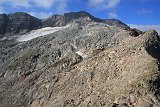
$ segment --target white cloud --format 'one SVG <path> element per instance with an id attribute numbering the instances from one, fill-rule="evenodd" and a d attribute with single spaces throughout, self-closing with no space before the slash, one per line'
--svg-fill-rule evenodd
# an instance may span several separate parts
<path id="1" fill-rule="evenodd" d="M 1 5 L 0 8 L 0 14 L 6 13 L 5 12 L 5 11 L 3 7 Z"/>
<path id="2" fill-rule="evenodd" d="M 64 13 L 68 11 L 67 8 L 67 0 L 57 0 L 60 2 L 57 2 L 56 9 L 57 13 Z"/>
<path id="3" fill-rule="evenodd" d="M 53 6 L 53 4 L 58 0 L 35 0 L 31 2 L 36 3 L 34 4 L 38 7 L 49 8 Z"/>
<path id="4" fill-rule="evenodd" d="M 0 0 L 0 4 L 6 4 L 10 6 L 15 8 L 18 7 L 25 7 L 25 8 L 37 6 L 36 7 L 48 8 L 50 8 L 57 2 L 61 2 L 64 0 Z M 63 1 L 66 2 L 66 0 Z"/>
<path id="5" fill-rule="evenodd" d="M 142 14 L 149 14 L 153 12 L 151 9 L 142 9 L 137 11 L 139 12 L 137 13 Z"/>
<path id="6" fill-rule="evenodd" d="M 110 12 L 108 14 L 109 19 L 110 18 L 118 18 L 118 15 L 116 13 Z"/>
<path id="7" fill-rule="evenodd" d="M 35 7 L 49 8 L 56 2 L 59 0 L 0 0 L 0 4 L 6 4 L 14 8 L 20 7 L 24 7 L 27 8 L 37 6 Z"/>
<path id="8" fill-rule="evenodd" d="M 121 0 L 89 0 L 89 3 L 88 1 L 89 6 L 94 8 L 98 10 L 101 10 L 114 8 L 119 4 Z"/>
<path id="9" fill-rule="evenodd" d="M 132 28 L 136 28 L 143 31 L 152 30 L 156 30 L 160 36 L 160 25 L 139 25 L 131 24 L 127 24 Z"/>
<path id="10" fill-rule="evenodd" d="M 4 4 L 13 8 L 22 8 L 33 9 L 37 8 L 52 9 L 50 8 L 54 7 L 54 10 L 52 11 L 56 11 L 58 13 L 63 13 L 67 11 L 67 4 L 68 0 L 0 0 L 0 5 L 3 6 Z"/>
<path id="11" fill-rule="evenodd" d="M 23 7 L 30 7 L 31 6 L 29 2 L 29 0 L 0 0 L 0 3 L 1 5 L 6 4 L 14 8 Z"/>
<path id="12" fill-rule="evenodd" d="M 120 0 L 109 0 L 108 3 L 109 4 L 105 7 L 109 8 L 112 8 L 116 6 L 120 3 Z"/>
<path id="13" fill-rule="evenodd" d="M 51 12 L 46 13 L 48 12 L 29 12 L 29 14 L 35 17 L 37 17 L 41 19 L 47 18 L 53 15 L 53 13 Z"/>

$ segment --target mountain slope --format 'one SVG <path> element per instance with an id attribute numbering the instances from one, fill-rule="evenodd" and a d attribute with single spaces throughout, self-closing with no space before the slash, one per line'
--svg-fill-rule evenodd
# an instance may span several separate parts
<path id="1" fill-rule="evenodd" d="M 74 21 L 71 16 L 72 20 L 68 22 L 69 26 L 61 30 L 23 42 L 14 41 L 14 39 L 8 40 L 6 39 L 1 41 L 1 58 L 4 58 L 1 64 L 0 75 L 0 106 L 3 107 L 76 107 L 159 107 L 159 99 L 160 101 L 159 88 L 159 64 L 160 56 L 159 38 L 156 31 L 140 32 L 134 29 L 124 29 L 124 27 L 109 25 L 102 22 L 92 21 L 88 21 L 84 23 L 78 23 L 83 21 L 79 18 Z M 4 45 L 6 41 L 9 45 Z"/>
<path id="2" fill-rule="evenodd" d="M 124 23 L 116 19 L 105 19 L 105 22 L 109 25 L 113 26 L 124 27 L 124 28 L 128 26 Z"/>

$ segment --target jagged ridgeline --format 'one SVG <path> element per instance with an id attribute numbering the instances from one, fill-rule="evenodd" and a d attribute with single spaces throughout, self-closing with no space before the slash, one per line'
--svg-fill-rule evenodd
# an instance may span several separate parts
<path id="1" fill-rule="evenodd" d="M 15 13 L 11 14 L 0 14 L 0 35 L 2 35 L 6 34 L 11 35 L 26 31 L 30 31 L 36 29 L 44 27 L 50 27 L 65 26 L 65 25 L 74 21 L 76 21 L 75 20 L 85 24 L 88 23 L 89 20 L 95 22 L 105 22 L 110 25 L 116 25 L 126 27 L 127 25 L 123 23 L 118 20 L 112 19 L 103 20 L 98 18 L 96 18 L 88 13 L 83 11 L 79 11 L 81 12 L 76 12 L 66 13 L 63 15 L 54 15 L 46 19 L 43 19 L 41 20 L 30 15 L 28 13 L 20 12 Z"/>
<path id="2" fill-rule="evenodd" d="M 0 107 L 160 107 L 159 103 L 160 97 L 160 84 L 159 63 L 160 57 L 159 38 L 156 31 L 151 31 L 143 32 L 137 29 L 132 29 L 121 21 L 114 19 L 103 19 L 97 18 L 84 11 L 67 13 L 63 15 L 54 15 L 46 19 L 38 19 L 26 13 L 21 12 L 10 14 L 1 14 L 0 17 Z"/>

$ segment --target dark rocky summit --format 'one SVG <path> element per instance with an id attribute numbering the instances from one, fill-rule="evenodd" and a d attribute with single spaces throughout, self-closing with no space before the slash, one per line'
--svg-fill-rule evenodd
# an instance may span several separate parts
<path id="1" fill-rule="evenodd" d="M 0 34 L 2 35 L 6 33 L 6 29 L 8 24 L 8 20 L 9 20 L 7 15 L 5 14 L 0 14 Z"/>
<path id="2" fill-rule="evenodd" d="M 66 13 L 63 15 L 54 15 L 51 17 L 42 21 L 43 24 L 41 25 L 45 26 L 49 26 L 47 27 L 52 26 L 52 27 L 59 26 L 63 26 L 69 23 L 76 21 L 82 24 L 84 23 L 85 24 L 92 21 L 94 22 L 98 22 L 105 23 L 112 26 L 117 26 L 121 27 L 128 28 L 128 26 L 122 22 L 118 20 L 114 19 L 103 19 L 97 18 L 84 11 L 79 11 L 81 12 L 74 12 Z"/>
<path id="3" fill-rule="evenodd" d="M 41 27 L 41 20 L 30 15 L 26 13 L 22 12 L 16 12 L 18 13 L 8 14 L 10 15 L 2 14 L 0 16 L 0 35 L 5 35 L 3 34 L 9 35 L 13 35 L 21 32 L 30 31 L 34 29 L 36 29 L 40 27 Z"/>
<path id="4" fill-rule="evenodd" d="M 136 29 L 127 28 L 128 26 L 116 20 L 113 20 L 106 23 L 106 21 L 94 17 L 85 12 L 74 12 L 61 15 L 55 15 L 41 22 L 39 19 L 35 19 L 36 26 L 28 24 L 21 29 L 17 27 L 16 35 L 12 35 L 16 32 L 13 30 L 3 30 L 3 32 L 15 32 L 10 34 L 12 37 L 4 35 L 0 40 L 0 107 L 160 107 L 160 75 L 159 66 L 160 56 L 159 58 L 160 50 L 160 40 L 156 31 L 152 31 L 142 32 Z M 66 26 L 64 29 L 60 29 L 55 32 L 23 42 L 24 41 L 17 41 L 17 38 L 21 37 L 21 33 L 17 33 L 25 29 L 30 29 L 28 30 L 44 27 Z M 10 25 L 21 26 L 21 21 L 24 23 L 29 18 L 24 18 L 24 21 L 20 20 L 25 15 Z M 9 20 L 12 15 L 2 15 L 0 19 L 3 20 L 7 18 Z M 4 21 L 0 21 L 1 25 L 5 26 Z M 8 23 L 6 29 L 10 29 Z M 29 33 L 25 33 L 26 36 Z"/>
<path id="5" fill-rule="evenodd" d="M 89 21 L 100 22 L 104 22 L 102 19 L 96 18 L 88 13 L 83 11 L 79 11 L 81 12 L 76 12 L 66 13 L 63 15 L 54 15 L 51 17 L 43 21 L 42 20 L 43 26 L 53 26 L 51 27 L 59 26 L 63 26 L 74 21 L 79 21 L 79 23 L 83 23 L 87 24 L 85 23 Z"/>
<path id="6" fill-rule="evenodd" d="M 6 29 L 6 33 L 16 34 L 20 32 L 23 32 L 25 30 L 27 31 L 30 30 L 28 31 L 39 28 L 41 25 L 41 20 L 38 19 L 26 13 L 20 12 L 16 12 L 18 13 L 10 14 L 8 16 L 9 19 L 8 24 Z"/>

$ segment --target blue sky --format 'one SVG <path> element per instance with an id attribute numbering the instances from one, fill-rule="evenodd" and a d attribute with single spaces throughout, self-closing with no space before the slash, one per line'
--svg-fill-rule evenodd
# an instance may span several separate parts
<path id="1" fill-rule="evenodd" d="M 93 15 L 97 17 L 106 19 L 109 18 L 116 18 L 128 24 L 145 25 L 155 25 L 160 24 L 160 0 L 0 0 L 0 13 L 8 13 L 19 12 L 19 11 L 23 12 L 27 12 L 34 16 L 38 17 L 39 18 L 45 18 L 50 16 L 53 14 L 62 14 L 66 12 L 77 11 L 82 11 L 80 10 L 86 11 Z"/>

